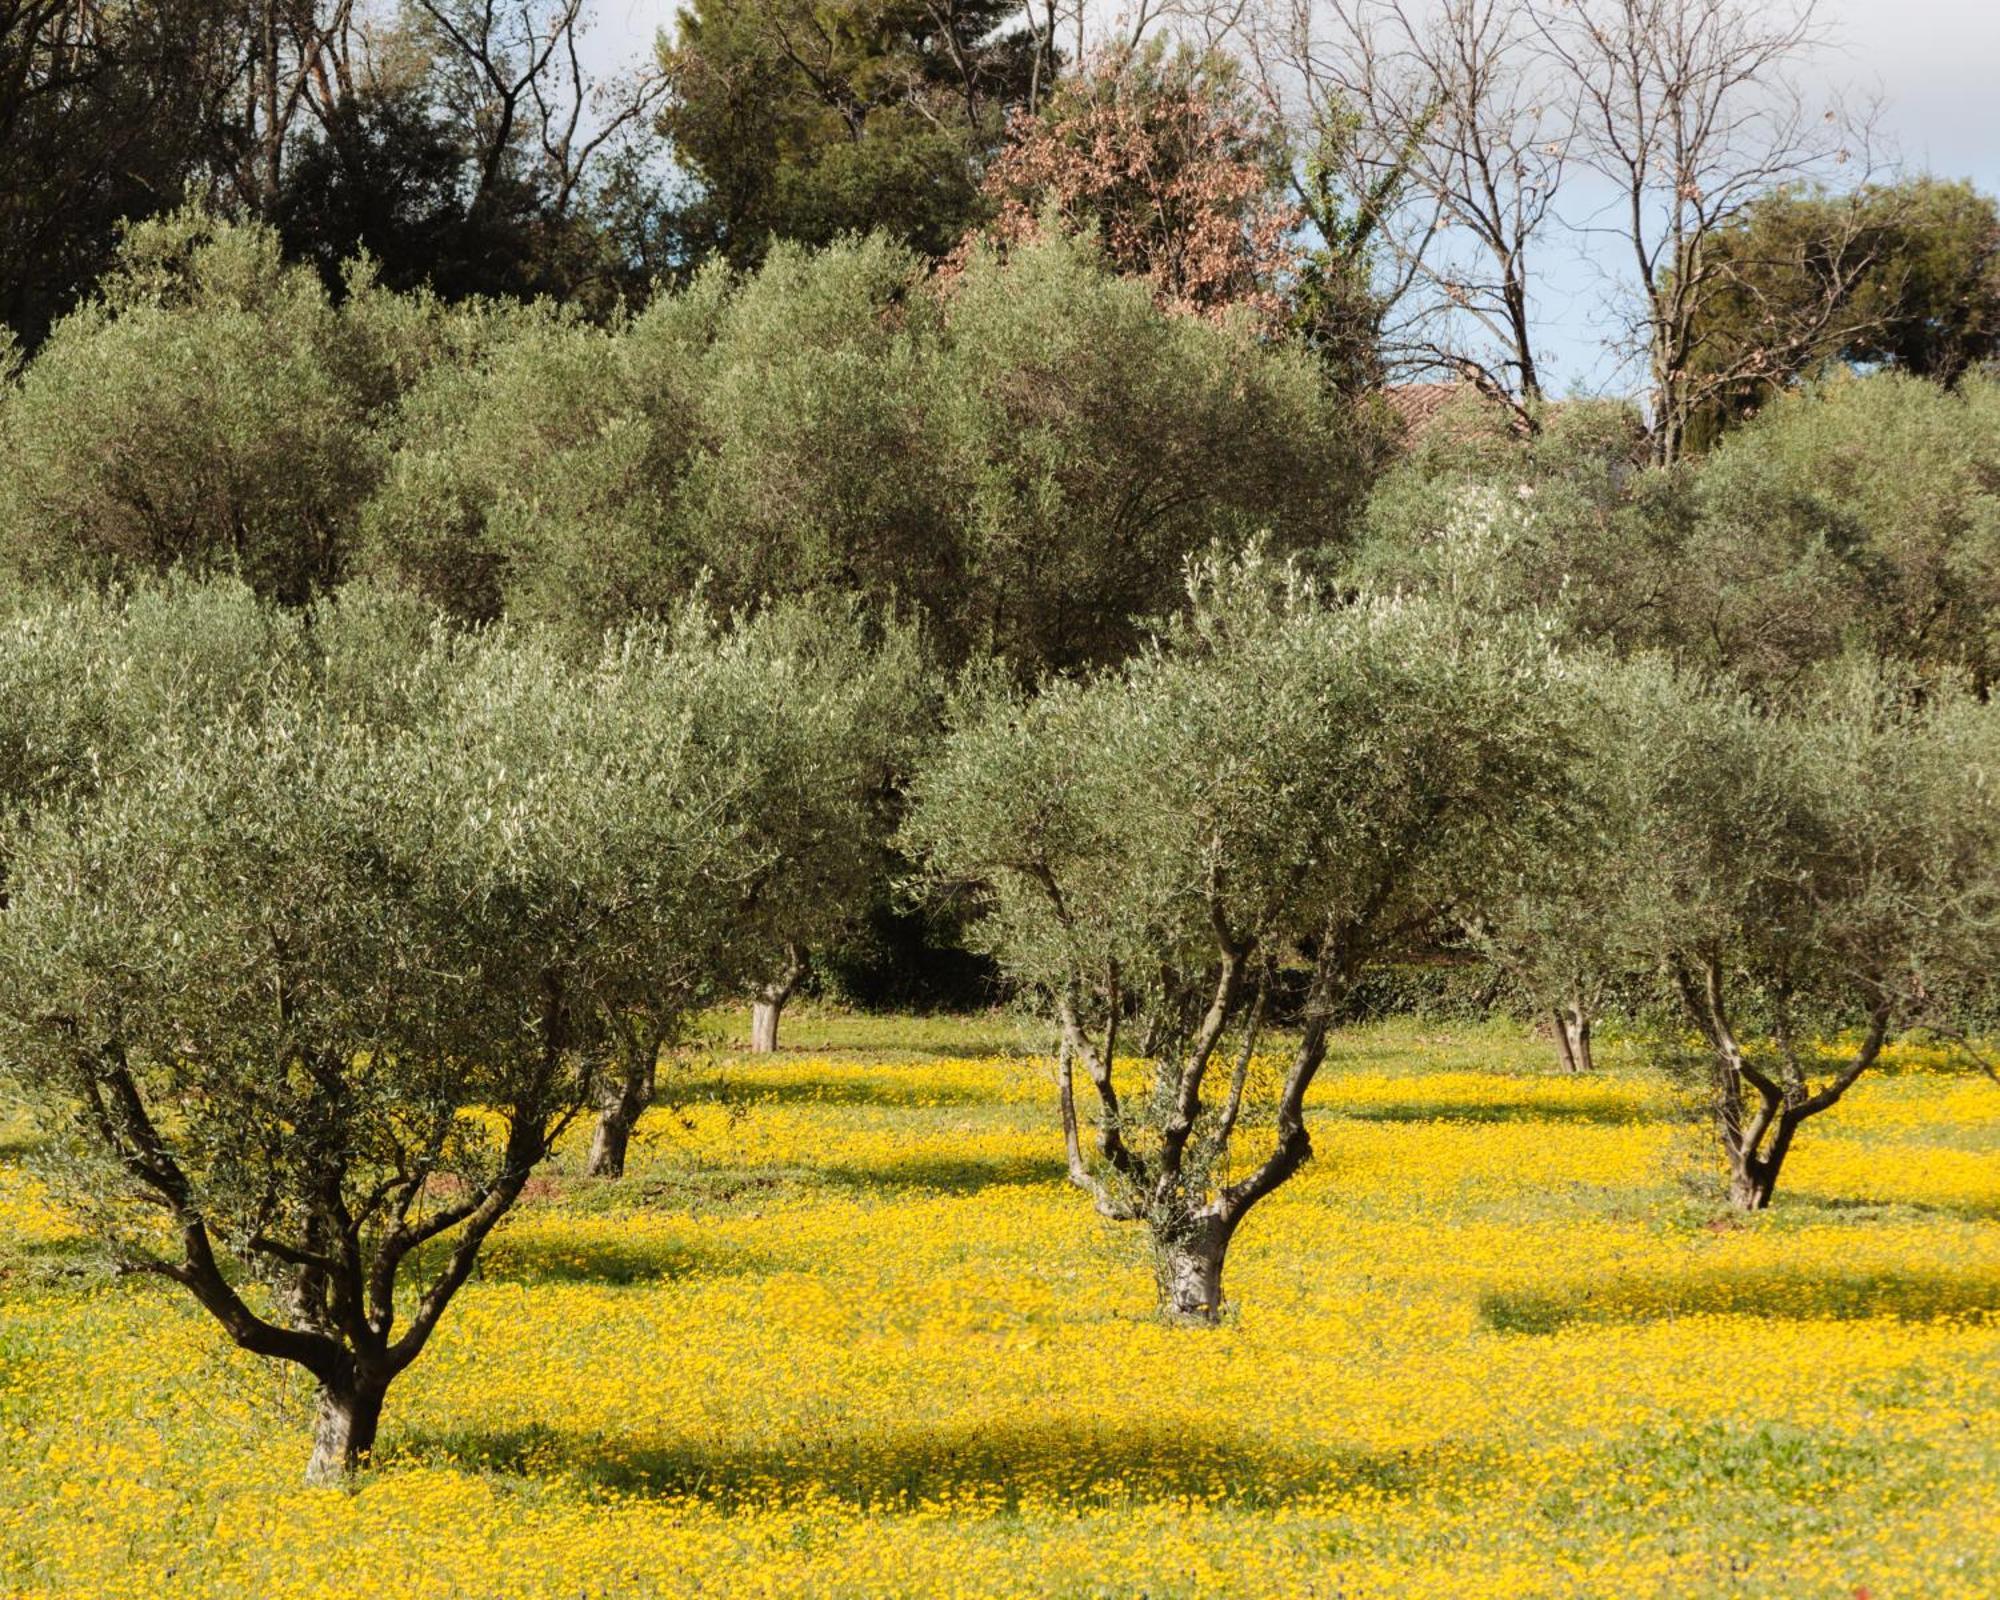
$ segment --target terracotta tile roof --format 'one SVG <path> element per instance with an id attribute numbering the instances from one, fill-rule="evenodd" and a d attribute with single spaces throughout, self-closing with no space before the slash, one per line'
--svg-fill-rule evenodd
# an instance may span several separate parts
<path id="1" fill-rule="evenodd" d="M 1501 404 L 1467 381 L 1448 381 L 1386 385 L 1379 393 L 1398 423 L 1404 446 L 1414 446 L 1443 427 L 1446 439 L 1457 442 L 1480 437 L 1487 432 L 1477 408 L 1460 404 L 1469 398 L 1501 415 L 1505 410 Z M 1510 412 L 1505 414 L 1506 427 L 1517 431 L 1517 422 Z"/>
<path id="2" fill-rule="evenodd" d="M 1457 382 L 1391 384 L 1382 390 L 1383 399 L 1413 441 L 1429 428 L 1442 412 L 1469 390 L 1470 386 Z"/>

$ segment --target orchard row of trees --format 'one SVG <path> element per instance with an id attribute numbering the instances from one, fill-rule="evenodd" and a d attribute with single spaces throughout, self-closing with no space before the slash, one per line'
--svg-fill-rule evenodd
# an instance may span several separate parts
<path id="1" fill-rule="evenodd" d="M 1105 1217 L 1143 1225 L 1156 1251 L 1162 1308 L 1192 1322 L 1220 1316 L 1227 1246 L 1249 1213 L 1312 1157 L 1306 1103 L 1340 1005 L 1368 962 L 1426 940 L 1477 940 L 1530 992 L 1582 1023 L 1615 1003 L 1672 1066 L 1695 1044 L 1734 1205 L 1767 1205 L 1794 1139 L 1912 1032 L 1973 1044 L 1988 1019 L 2000 887 L 2000 715 L 1955 676 L 1850 654 L 1801 675 L 1778 703 L 1661 651 L 1626 654 L 1575 640 L 1552 614 L 1487 607 L 1491 522 L 1474 514 L 1449 529 L 1451 582 L 1427 594 L 1323 589 L 1257 548 L 1195 564 L 1184 604 L 1123 664 L 1027 687 L 992 665 L 960 675 L 943 705 L 915 633 L 854 604 L 783 602 L 718 624 L 706 607 L 610 632 L 595 650 L 522 625 L 463 630 L 404 592 L 358 583 L 302 612 L 276 609 L 238 585 L 176 583 L 107 599 L 18 599 L 0 637 L 0 1064 L 47 1132 L 50 1180 L 128 1268 L 181 1284 L 245 1350 L 305 1368 L 320 1389 L 311 1479 L 338 1482 L 369 1452 L 390 1383 L 420 1355 L 491 1235 L 573 1124 L 596 1117 L 586 1170 L 615 1176 L 668 1049 L 698 1010 L 758 982 L 866 887 L 893 830 L 920 883 L 976 897 L 975 934 L 1053 1024 L 1068 1175 Z M 1289 1025 L 1276 1062 L 1258 1044 L 1275 1022 Z"/>
<path id="2" fill-rule="evenodd" d="M 1885 364 L 1950 383 L 2000 351 L 2000 209 L 1966 184 L 1899 172 L 1875 127 L 1808 83 L 1835 37 L 1807 0 L 1220 0 L 1113 6 L 1100 0 L 695 0 L 624 65 L 601 69 L 587 0 L 261 0 L 243 7 L 198 0 L 16 1 L 0 8 L 0 320 L 30 350 L 112 269 L 123 229 L 192 200 L 234 220 L 259 220 L 340 299 L 358 254 L 381 286 L 441 297 L 553 298 L 590 322 L 614 324 L 718 264 L 750 272 L 785 245 L 818 248 L 872 232 L 947 272 L 970 252 L 1079 231 L 1168 308 L 1214 318 L 1243 313 L 1317 354 L 1336 384 L 1357 392 L 1390 375 L 1439 375 L 1472 382 L 1532 431 L 1553 392 L 1542 303 L 1574 294 L 1576 257 L 1598 271 L 1618 386 L 1644 393 L 1656 461 L 1699 450 L 1781 390 L 1838 363 Z"/>
<path id="3" fill-rule="evenodd" d="M 1172 603 L 1188 553 L 1263 530 L 1286 552 L 1307 550 L 1350 523 L 1385 438 L 1379 424 L 1329 387 L 1309 354 L 1241 327 L 1161 313 L 1144 286 L 1107 271 L 1086 243 L 1056 236 L 1007 253 L 976 251 L 945 279 L 879 235 L 812 253 L 785 247 L 748 277 L 714 268 L 637 316 L 598 326 L 545 303 L 460 305 L 384 289 L 359 268 L 339 301 L 307 269 L 285 264 L 273 233 L 183 212 L 135 230 L 97 301 L 65 321 L 0 398 L 0 563 L 50 583 L 185 568 L 235 572 L 263 595 L 297 606 L 359 574 L 401 581 L 461 620 L 531 619 L 592 643 L 606 626 L 671 613 L 699 580 L 721 608 L 833 588 L 920 615 L 947 662 L 1000 654 L 1025 674 L 1115 660 L 1135 642 L 1134 620 Z"/>
<path id="4" fill-rule="evenodd" d="M 313 1476 L 344 1476 L 499 1222 L 571 1126 L 593 1118 L 589 1169 L 614 1174 L 670 1044 L 701 1006 L 754 991 L 765 1043 L 800 970 L 897 881 L 952 903 L 968 937 L 1052 1024 L 1068 1174 L 1100 1212 L 1149 1232 L 1170 1312 L 1213 1320 L 1232 1234 L 1312 1154 L 1306 1104 L 1334 1020 L 1370 962 L 1445 946 L 1485 957 L 1586 1063 L 1593 1024 L 1613 1014 L 1705 1083 L 1731 1200 L 1767 1205 L 1794 1139 L 1913 1031 L 1970 1043 L 1986 1028 L 2000 864 L 1991 692 L 2000 667 L 2000 388 L 1985 376 L 2000 233 L 1990 202 L 1949 184 L 1813 186 L 1842 162 L 1777 76 L 1813 30 L 1725 0 L 1231 8 L 1160 44 L 1063 7 L 696 5 L 652 72 L 590 110 L 575 8 L 418 6 L 385 32 L 349 10 L 242 8 L 187 31 L 173 6 L 36 7 L 0 12 L 10 175 L 7 288 L 32 355 L 7 350 L 0 402 L 0 1066 L 48 1127 L 53 1176 L 131 1266 L 180 1282 L 247 1349 L 306 1368 L 322 1391 Z M 1646 367 L 1649 407 L 1546 403 L 1528 273 L 1566 170 L 1629 185 L 1631 350 Z M 604 218 L 654 216 L 633 139 L 659 118 L 692 183 L 661 278 Z M 1370 393 L 1382 371 L 1414 362 L 1469 375 L 1473 398 L 1411 445 Z M 193 109 L 134 155 L 169 78 Z M 203 176 L 208 208 L 169 206 L 165 173 Z"/>

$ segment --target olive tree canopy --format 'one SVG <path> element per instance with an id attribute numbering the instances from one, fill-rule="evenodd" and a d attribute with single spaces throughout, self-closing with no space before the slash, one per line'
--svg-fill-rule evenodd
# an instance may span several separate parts
<path id="1" fill-rule="evenodd" d="M 626 641 L 586 671 L 531 638 L 439 639 L 401 654 L 395 619 L 363 605 L 320 669 L 254 703 L 156 719 L 111 782 L 42 803 L 15 836 L 0 927 L 0 1060 L 51 1132 L 54 1177 L 129 1264 L 183 1285 L 245 1349 L 303 1366 L 319 1383 L 322 1404 L 310 1476 L 337 1479 L 370 1449 L 386 1388 L 421 1352 L 489 1234 L 613 1062 L 649 1059 L 686 1010 L 705 1001 L 760 853 L 749 844 L 738 774 L 707 762 L 691 728 L 706 665 L 663 644 Z"/>
<path id="2" fill-rule="evenodd" d="M 1144 1221 L 1158 1248 L 1162 1305 L 1181 1316 L 1210 1320 L 1220 1311 L 1223 1255 L 1241 1219 L 1310 1157 L 1305 1105 L 1338 1001 L 1363 960 L 1442 915 L 1539 826 L 1560 785 L 1557 666 L 1529 629 L 1480 626 L 1445 605 L 1389 599 L 1325 600 L 1293 574 L 1254 560 L 1202 569 L 1188 614 L 1128 666 L 1085 682 L 1052 682 L 1030 699 L 995 690 L 966 699 L 936 760 L 919 775 L 907 838 L 941 879 L 978 883 L 987 899 L 978 928 L 1008 971 L 1042 998 L 1058 1028 L 1069 1174 L 1107 1216 Z M 1253 1114 L 1245 1090 L 1275 967 L 1305 965 L 1302 1031 L 1271 1105 Z M 1069 1086 L 1073 1063 L 1083 1066 L 1097 1098 L 1097 1162 L 1084 1154 Z M 1124 1024 L 1137 1017 L 1144 1083 L 1115 1081 Z M 1265 1149 L 1237 1167 L 1231 1141 L 1250 1114 L 1269 1115 Z M 1227 1051 L 1234 1055 L 1226 1090 L 1204 1092 Z"/>

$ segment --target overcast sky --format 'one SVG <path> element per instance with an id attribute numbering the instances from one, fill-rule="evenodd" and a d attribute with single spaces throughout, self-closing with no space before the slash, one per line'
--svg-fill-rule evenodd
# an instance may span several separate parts
<path id="1" fill-rule="evenodd" d="M 1883 96 L 1883 126 L 1906 168 L 1971 180 L 1988 193 L 2000 194 L 2000 0 L 1821 0 L 1821 15 L 1838 32 L 1838 47 L 1821 58 L 1812 75 L 1830 88 Z M 1601 279 L 1582 263 L 1552 263 L 1539 310 L 1556 388 L 1620 386 L 1603 355 L 1604 296 Z M 633 59 L 671 19 L 678 0 L 599 0 L 598 25 L 591 54 L 606 64 Z"/>
<path id="2" fill-rule="evenodd" d="M 1990 191 L 2000 191 L 2000 0 L 1825 0 L 1825 14 L 1840 30 L 1844 46 L 1829 67 L 1839 67 L 1857 83 L 1877 83 L 1888 97 L 1885 120 L 1909 164 L 1948 177 L 1968 177 Z"/>

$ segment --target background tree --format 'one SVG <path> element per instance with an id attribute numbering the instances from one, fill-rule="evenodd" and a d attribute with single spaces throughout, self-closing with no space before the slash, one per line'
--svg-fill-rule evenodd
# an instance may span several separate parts
<path id="1" fill-rule="evenodd" d="M 1163 1310 L 1208 1322 L 1220 1314 L 1225 1251 L 1242 1219 L 1310 1157 L 1304 1107 L 1339 999 L 1363 960 L 1444 912 L 1487 863 L 1513 847 L 1552 787 L 1546 752 L 1556 740 L 1541 645 L 1522 632 L 1502 629 L 1475 640 L 1446 608 L 1379 600 L 1327 606 L 1293 577 L 1254 563 L 1210 570 L 1195 588 L 1193 610 L 1160 647 L 1091 682 L 1052 682 L 1031 700 L 1003 694 L 961 705 L 943 749 L 918 779 L 908 839 L 944 879 L 981 881 L 991 898 L 978 929 L 1007 969 L 1046 1004 L 1058 1028 L 1069 1175 L 1109 1217 L 1144 1221 L 1156 1247 Z M 1240 1173 L 1230 1165 L 1272 964 L 1297 957 L 1309 963 L 1300 1038 L 1277 1090 L 1269 1151 Z M 1115 1082 L 1121 1027 L 1135 1006 L 1150 1014 L 1140 1046 L 1151 1081 L 1136 1096 Z M 1080 1062 L 1096 1090 L 1098 1167 L 1084 1157 L 1069 1078 Z M 1204 1106 L 1203 1086 L 1227 1050 L 1235 1061 L 1226 1095 Z"/>
<path id="2" fill-rule="evenodd" d="M 477 318 L 464 358 L 435 364 L 411 390 L 396 415 L 394 451 L 360 517 L 361 563 L 405 583 L 460 618 L 483 622 L 502 615 L 546 625 L 592 647 L 605 628 L 677 610 L 696 577 L 701 553 L 688 549 L 674 517 L 675 491 L 697 439 L 691 424 L 694 354 L 668 337 L 664 309 L 639 330 L 598 327 L 544 305 L 490 308 Z"/>
<path id="3" fill-rule="evenodd" d="M 1921 177 L 1901 183 L 1870 185 L 1846 195 L 1792 187 L 1761 197 L 1709 244 L 1708 259 L 1718 272 L 1719 289 L 1705 307 L 1697 363 L 1704 372 L 1735 372 L 1741 380 L 1732 392 L 1713 394 L 1692 438 L 1705 444 L 1780 391 L 1838 364 L 1903 371 L 1951 385 L 2000 350 L 2000 207 L 1968 185 Z M 1816 342 L 1801 346 L 1791 333 L 1823 324 Z"/>
<path id="4" fill-rule="evenodd" d="M 972 549 L 970 581 L 945 637 L 970 652 L 1000 654 L 1024 674 L 1114 662 L 1138 644 L 1141 620 L 1178 602 L 1185 563 L 1217 540 L 1236 543 L 1266 532 L 1274 550 L 1290 555 L 1343 544 L 1365 488 L 1375 441 L 1311 353 L 1243 328 L 1158 312 L 1144 284 L 1108 276 L 1091 250 L 1075 242 L 1049 240 L 999 253 L 977 249 L 948 290 L 939 378 L 954 486 Z"/>
<path id="5" fill-rule="evenodd" d="M 81 6 L 49 0 L 10 0 L 0 7 L 0 324 L 12 328 L 28 351 L 37 348 L 51 326 L 83 299 L 116 250 L 120 226 L 180 205 L 189 182 L 199 178 L 215 145 L 215 131 L 234 103 L 240 9 L 210 0 L 115 0 Z"/>
<path id="6" fill-rule="evenodd" d="M 1911 377 L 1885 374 L 1783 397 L 1726 440 L 1699 473 L 1689 577 L 1676 598 L 1689 651 L 1758 681 L 1781 685 L 1806 663 L 1850 648 L 1947 678 L 1965 672 L 1983 689 L 2000 669 L 1991 623 L 2000 534 L 2000 394 L 1990 382 L 1968 380 L 1955 394 Z"/>
<path id="7" fill-rule="evenodd" d="M 1053 57 L 1027 32 L 1012 25 L 1020 9 L 1002 0 L 872 0 L 836 7 L 791 0 L 733 4 L 699 0 L 680 12 L 675 35 L 660 52 L 670 94 L 658 122 L 694 189 L 675 221 L 690 261 L 713 251 L 739 267 L 759 263 L 774 238 L 824 246 L 844 233 L 879 229 L 925 255 L 942 256 L 982 213 L 978 172 L 1000 138 L 1008 111 L 1030 97 Z"/>
<path id="8" fill-rule="evenodd" d="M 886 851 L 902 788 L 936 710 L 916 632 L 892 626 L 877 640 L 867 618 L 850 606 L 798 605 L 775 609 L 742 628 L 735 648 L 765 661 L 772 753 L 765 769 L 769 787 L 752 807 L 756 828 L 769 836 L 773 860 L 750 909 L 760 923 L 750 1043 L 753 1054 L 777 1050 L 782 1010 L 808 975 L 811 952 L 849 934 L 892 869 Z"/>
<path id="9" fill-rule="evenodd" d="M 42 577 L 108 577 L 180 566 L 236 573 L 260 593 L 297 604 L 340 580 L 352 556 L 355 523 L 382 467 L 377 424 L 402 383 L 433 349 L 423 307 L 388 304 L 365 292 L 337 310 L 312 272 L 283 265 L 276 237 L 265 229 L 216 225 L 187 210 L 134 229 L 98 299 L 65 320 L 0 409 L 0 552 L 15 570 Z"/>
<path id="10" fill-rule="evenodd" d="M 1377 245 L 1382 359 L 1397 369 L 1447 372 L 1514 406 L 1522 426 L 1537 427 L 1546 384 L 1537 346 L 1535 259 L 1555 226 L 1574 122 L 1573 104 L 1556 90 L 1526 8 L 1512 0 L 1449 0 L 1433 7 L 1400 0 L 1279 0 L 1251 10 L 1243 35 L 1266 101 L 1345 191 L 1358 198 L 1357 223 Z"/>
<path id="11" fill-rule="evenodd" d="M 1113 271 L 1147 281 L 1163 310 L 1217 318 L 1242 305 L 1273 324 L 1284 315 L 1283 289 L 1299 258 L 1292 237 L 1301 215 L 1277 196 L 1283 159 L 1281 141 L 1228 58 L 1156 43 L 1108 53 L 1059 86 L 1040 111 L 1016 117 L 985 179 L 985 192 L 995 212 L 990 232 L 1005 244 L 1036 238 L 1049 224 L 1094 236 Z"/>
<path id="12" fill-rule="evenodd" d="M 798 981 L 805 948 L 840 931 L 884 872 L 882 856 L 890 783 L 904 765 L 925 704 L 917 677 L 922 660 L 914 635 L 838 603 L 781 605 L 720 630 L 698 606 L 687 609 L 669 630 L 634 630 L 621 646 L 626 672 L 644 686 L 646 717 L 675 731 L 677 763 L 709 783 L 712 825 L 728 831 L 736 873 L 705 913 L 705 944 L 687 935 L 657 951 L 659 986 L 678 1000 L 677 1018 L 718 997 L 751 991 L 766 1011 L 755 1047 L 776 1048 L 778 1013 Z M 602 1083 L 596 1128 L 586 1166 L 592 1176 L 621 1176 L 632 1129 L 653 1098 L 659 1050 L 674 1040 L 671 1031 L 635 1031 L 629 1047 Z"/>
<path id="13" fill-rule="evenodd" d="M 1643 425 L 1621 407 L 1567 405 L 1548 419 L 1542 438 L 1518 440 L 1490 413 L 1433 435 L 1385 475 L 1370 500 L 1352 569 L 1366 580 L 1433 590 L 1476 581 L 1482 603 L 1501 613 L 1536 610 L 1580 642 L 1601 642 L 1619 651 L 1660 650 L 1777 702 L 1817 666 L 1851 650 L 1947 678 L 1964 672 L 1982 689 L 1996 670 L 1989 627 L 1997 427 L 1992 384 L 1970 377 L 1954 391 L 1899 374 L 1841 378 L 1781 396 L 1704 458 L 1664 469 L 1643 466 Z"/>
<path id="14" fill-rule="evenodd" d="M 720 600 L 731 607 L 754 604 L 762 596 L 835 591 L 908 606 L 941 625 L 955 614 L 968 577 L 965 537 L 940 449 L 936 302 L 922 290 L 923 265 L 914 252 L 880 234 L 815 252 L 783 244 L 722 305 L 698 372 L 701 386 L 696 427 L 703 448 L 691 459 L 679 501 L 687 538 L 708 566 Z"/>
<path id="15" fill-rule="evenodd" d="M 1815 0 L 1773 7 L 1740 0 L 1579 0 L 1533 6 L 1532 15 L 1558 91 L 1578 104 L 1573 160 L 1616 194 L 1616 237 L 1630 258 L 1631 354 L 1645 363 L 1654 459 L 1666 463 L 1682 455 L 1691 423 L 1715 394 L 1731 390 L 1747 374 L 1704 364 L 1707 309 L 1732 291 L 1726 254 L 1709 248 L 1770 190 L 1825 174 L 1847 164 L 1857 152 L 1836 111 L 1809 105 L 1794 76 L 1800 64 L 1826 41 Z M 1866 264 L 1843 249 L 1833 258 L 1851 264 L 1851 274 L 1743 354 L 1759 373 L 1818 347 Z"/>

